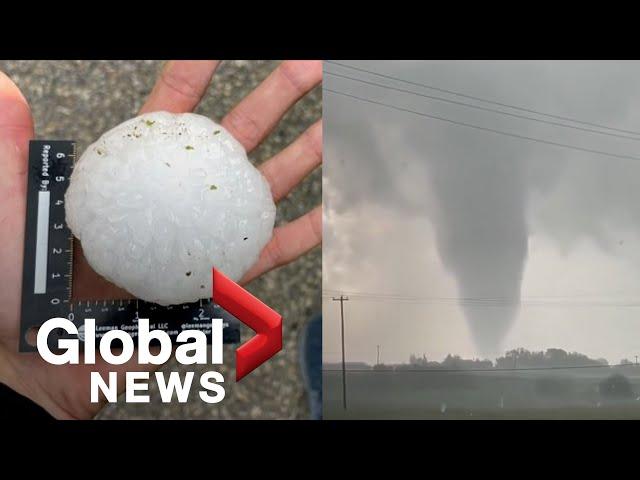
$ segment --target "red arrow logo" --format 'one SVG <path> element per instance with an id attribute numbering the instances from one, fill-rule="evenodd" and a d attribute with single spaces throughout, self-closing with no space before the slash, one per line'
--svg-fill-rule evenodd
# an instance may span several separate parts
<path id="1" fill-rule="evenodd" d="M 240 381 L 244 377 L 282 349 L 282 316 L 269 307 L 243 288 L 214 268 L 213 273 L 213 301 L 251 328 L 256 332 L 255 336 L 240 346 L 236 351 L 236 381 Z"/>

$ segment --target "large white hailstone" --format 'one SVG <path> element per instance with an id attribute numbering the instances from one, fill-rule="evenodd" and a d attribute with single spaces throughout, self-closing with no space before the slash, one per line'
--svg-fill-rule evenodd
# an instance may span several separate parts
<path id="1" fill-rule="evenodd" d="M 260 252 L 271 237 L 275 218 L 275 207 L 267 181 L 248 160 L 244 148 L 227 130 L 206 117 L 190 113 L 178 114 L 156 112 L 138 116 L 119 125 L 106 133 L 86 150 L 77 162 L 66 195 L 66 220 L 73 233 L 81 242 L 86 259 L 97 273 L 141 299 L 164 305 L 184 303 L 211 296 L 213 266 L 234 280 L 238 280 L 257 260 Z"/>

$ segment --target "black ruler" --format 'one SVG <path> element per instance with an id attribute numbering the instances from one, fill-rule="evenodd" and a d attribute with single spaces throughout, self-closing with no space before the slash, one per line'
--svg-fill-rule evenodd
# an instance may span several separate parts
<path id="1" fill-rule="evenodd" d="M 36 347 L 27 341 L 27 336 L 50 318 L 64 317 L 74 322 L 79 329 L 78 340 L 83 341 L 83 326 L 85 318 L 95 318 L 97 339 L 112 329 L 126 330 L 137 340 L 137 318 L 149 318 L 151 328 L 166 331 L 174 341 L 179 333 L 184 329 L 204 331 L 210 340 L 211 318 L 223 318 L 223 343 L 240 343 L 240 322 L 208 298 L 197 302 L 166 307 L 136 299 L 110 300 L 72 301 L 73 275 L 73 236 L 65 221 L 64 195 L 68 187 L 76 156 L 76 144 L 72 141 L 56 141 L 38 140 L 30 142 L 29 153 L 26 220 L 23 268 L 20 351 L 35 351 Z M 72 338 L 76 337 L 60 331 L 57 338 Z"/>

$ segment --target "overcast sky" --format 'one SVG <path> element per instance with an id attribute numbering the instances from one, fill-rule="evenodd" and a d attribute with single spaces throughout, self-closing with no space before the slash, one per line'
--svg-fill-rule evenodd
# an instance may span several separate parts
<path id="1" fill-rule="evenodd" d="M 323 266 L 324 362 L 340 360 L 339 304 L 329 298 L 335 291 L 360 292 L 413 297 L 400 302 L 354 295 L 345 303 L 347 360 L 376 362 L 376 345 L 380 343 L 382 362 L 406 362 L 412 352 L 440 361 L 447 353 L 492 358 L 511 348 L 545 349 L 555 347 L 605 358 L 612 364 L 640 353 L 640 62 L 389 62 L 341 62 L 375 72 L 520 107 L 639 133 L 635 135 L 515 110 L 391 80 L 325 62 L 324 88 L 338 91 L 459 122 L 578 147 L 635 157 L 639 160 L 616 158 L 509 137 L 399 111 L 324 92 L 325 160 L 323 169 L 324 221 Z M 603 135 L 511 117 L 411 95 L 332 76 L 329 72 L 521 115 L 619 135 Z"/>

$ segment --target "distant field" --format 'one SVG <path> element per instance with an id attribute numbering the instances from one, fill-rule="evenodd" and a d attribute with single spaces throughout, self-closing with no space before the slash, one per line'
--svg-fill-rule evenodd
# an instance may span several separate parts
<path id="1" fill-rule="evenodd" d="M 479 372 L 458 373 L 430 372 L 347 372 L 347 411 L 342 409 L 342 379 L 340 371 L 323 371 L 323 389 L 324 417 L 328 419 L 513 419 L 617 419 L 640 418 L 640 367 L 626 367 L 621 370 L 631 383 L 634 391 L 633 397 L 618 399 L 604 398 L 597 387 L 602 380 L 612 374 L 614 370 L 602 369 L 589 369 L 574 371 Z"/>

